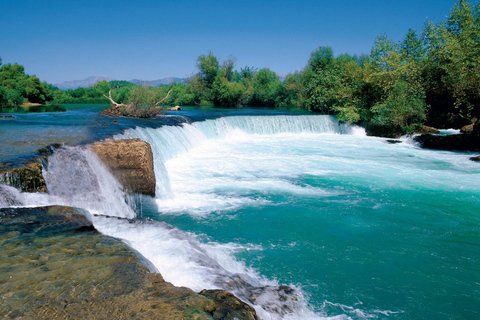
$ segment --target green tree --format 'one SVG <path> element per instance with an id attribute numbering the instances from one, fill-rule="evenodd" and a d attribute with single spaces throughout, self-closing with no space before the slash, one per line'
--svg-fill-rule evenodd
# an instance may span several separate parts
<path id="1" fill-rule="evenodd" d="M 469 119 L 474 115 L 479 115 L 480 89 L 480 26 L 478 23 L 478 4 L 474 8 L 469 1 L 463 0 L 459 0 L 454 6 L 449 16 L 444 30 L 445 34 L 445 47 L 441 54 L 442 64 L 439 66 L 444 70 L 443 82 L 450 88 L 454 101 L 454 105 L 461 117 Z"/>
<path id="2" fill-rule="evenodd" d="M 480 67 L 478 62 L 480 58 L 480 22 L 479 15 L 480 2 L 473 6 L 469 1 L 457 1 L 453 7 L 446 22 L 434 24 L 428 20 L 424 26 L 423 42 L 427 57 L 425 65 L 422 71 L 427 102 L 431 107 L 428 117 L 431 124 L 441 126 L 460 126 L 469 122 L 472 117 L 480 115 Z"/>
<path id="3" fill-rule="evenodd" d="M 305 98 L 305 106 L 308 110 L 330 114 L 335 103 L 335 92 L 337 91 L 340 84 L 340 76 L 335 69 L 333 50 L 329 47 L 321 46 L 312 53 L 303 75 L 303 94 Z"/>
<path id="4" fill-rule="evenodd" d="M 279 79 L 278 75 L 274 72 L 267 68 L 263 68 L 258 71 L 254 75 L 252 83 L 253 87 L 253 92 L 250 104 L 254 106 L 263 106 L 270 107 L 275 106 L 276 102 L 276 94 L 279 90 Z"/>
<path id="5" fill-rule="evenodd" d="M 211 88 L 219 70 L 219 63 L 217 58 L 210 51 L 208 55 L 202 55 L 198 57 L 197 61 L 198 75 L 207 88 Z"/>
<path id="6" fill-rule="evenodd" d="M 14 63 L 16 64 L 8 64 L 0 66 L 0 86 L 4 88 L 2 91 L 2 107 L 15 107 L 24 102 L 41 103 L 43 104 L 53 99 L 51 88 L 46 83 L 42 83 L 37 77 L 33 75 L 32 76 L 25 74 L 24 66 Z"/>
<path id="7" fill-rule="evenodd" d="M 382 127 L 387 128 L 392 132 L 397 133 L 413 132 L 417 124 L 422 123 L 426 118 L 426 108 L 424 98 L 421 91 L 411 89 L 405 81 L 398 81 L 389 93 L 386 99 L 376 104 L 372 109 L 374 115 L 371 122 L 375 125 Z"/>

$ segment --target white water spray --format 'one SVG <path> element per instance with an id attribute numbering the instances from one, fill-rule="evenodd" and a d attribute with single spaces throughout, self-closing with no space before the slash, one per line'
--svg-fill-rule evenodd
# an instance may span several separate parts
<path id="1" fill-rule="evenodd" d="M 135 218 L 135 212 L 129 204 L 122 187 L 110 173 L 96 156 L 89 150 L 78 147 L 69 147 L 57 150 L 53 155 L 49 157 L 48 166 L 43 172 L 49 193 L 49 204 L 56 204 L 67 205 L 86 209 L 95 214 L 99 214 L 124 218 Z"/>
<path id="2" fill-rule="evenodd" d="M 191 287 L 195 290 L 218 288 L 229 290 L 243 300 L 252 304 L 261 319 L 323 319 L 322 315 L 316 314 L 309 309 L 301 291 L 292 286 L 280 286 L 277 282 L 265 278 L 235 258 L 235 254 L 243 250 L 262 250 L 262 248 L 201 241 L 193 234 L 187 233 L 172 227 L 165 223 L 144 221 L 129 222 L 125 220 L 111 219 L 99 216 L 94 218 L 94 226 L 103 233 L 123 239 L 153 263 L 166 279 L 178 285 Z M 340 126 L 332 116 L 281 116 L 265 117 L 261 116 L 247 117 L 242 116 L 216 119 L 178 126 L 165 126 L 157 129 L 147 128 L 130 129 L 115 138 L 139 138 L 149 142 L 152 147 L 157 183 L 156 195 L 164 201 L 168 201 L 174 198 L 166 164 L 170 160 L 213 141 L 225 138 L 242 140 L 242 136 L 260 135 L 264 136 L 285 134 L 286 139 L 289 134 L 358 134 L 359 130 L 355 131 L 344 125 Z M 122 188 L 94 154 L 84 148 L 60 148 L 49 159 L 49 166 L 43 171 L 50 194 L 47 199 L 35 200 L 35 204 L 60 204 L 84 208 L 96 214 L 126 218 L 135 218 L 135 214 Z M 299 193 L 311 192 L 317 196 L 324 195 L 321 191 L 295 187 Z M 292 186 L 279 179 L 275 188 L 290 190 Z M 231 209 L 244 204 L 232 198 L 227 200 Z M 225 199 L 212 199 L 212 208 L 219 206 Z M 248 189 L 248 181 L 243 181 Z"/>

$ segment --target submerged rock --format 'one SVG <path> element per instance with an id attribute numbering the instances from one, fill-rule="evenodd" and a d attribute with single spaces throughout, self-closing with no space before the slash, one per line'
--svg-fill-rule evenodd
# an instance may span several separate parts
<path id="1" fill-rule="evenodd" d="M 402 143 L 402 141 L 400 140 L 391 139 L 387 139 L 386 142 L 391 144 L 395 144 Z"/>
<path id="2" fill-rule="evenodd" d="M 202 290 L 199 294 L 204 296 L 212 300 L 216 304 L 216 308 L 213 312 L 213 318 L 216 320 L 257 320 L 255 309 L 242 301 L 229 292 L 224 290 Z"/>
<path id="3" fill-rule="evenodd" d="M 47 319 L 163 319 L 167 320 L 188 319 L 212 319 L 211 315 L 216 308 L 213 301 L 186 288 L 178 288 L 167 282 L 157 273 L 150 273 L 147 267 L 141 264 L 138 255 L 121 241 L 96 232 L 91 223 L 87 212 L 69 207 L 52 206 L 36 208 L 14 208 L 0 209 L 0 300 L 0 318 Z"/>
<path id="4" fill-rule="evenodd" d="M 33 161 L 19 167 L 4 169 L 0 169 L 0 182 L 4 183 L 17 188 L 25 192 L 47 192 L 47 189 L 44 177 L 42 171 L 42 165 L 38 162 Z"/>
<path id="5" fill-rule="evenodd" d="M 155 190 L 156 182 L 154 169 L 153 154 L 150 145 L 146 142 L 140 139 L 126 139 L 122 140 L 110 140 L 93 144 L 90 148 L 94 151 L 110 171 L 125 188 L 127 192 L 144 194 L 146 195 L 155 196 Z"/>
<path id="6" fill-rule="evenodd" d="M 19 208 L 0 208 L 0 224 L 2 228 L 6 228 L 6 232 L 15 229 L 23 233 L 26 230 L 40 234 L 50 230 L 54 233 L 58 233 L 79 230 L 95 230 L 92 224 L 90 213 L 81 209 L 63 206 L 51 206 L 49 207 Z"/>

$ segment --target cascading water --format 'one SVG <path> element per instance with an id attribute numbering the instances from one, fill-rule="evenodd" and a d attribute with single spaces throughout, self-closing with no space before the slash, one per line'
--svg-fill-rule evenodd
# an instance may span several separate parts
<path id="1" fill-rule="evenodd" d="M 48 166 L 43 172 L 49 192 L 49 203 L 60 204 L 83 208 L 88 210 L 92 213 L 131 219 L 135 217 L 135 213 L 130 205 L 122 187 L 92 152 L 86 149 L 79 147 L 67 147 L 56 150 L 48 159 Z"/>
<path id="2" fill-rule="evenodd" d="M 287 133 L 302 134 L 314 133 L 321 134 L 351 134 L 365 136 L 364 128 L 343 124 L 339 124 L 335 117 L 322 115 L 314 116 L 293 116 L 280 115 L 276 116 L 234 116 L 192 123 L 184 123 L 180 126 L 165 126 L 157 129 L 149 128 L 139 128 L 126 130 L 126 132 L 115 137 L 116 139 L 139 138 L 151 144 L 154 156 L 157 185 L 156 194 L 158 198 L 173 198 L 168 172 L 165 167 L 165 162 L 198 146 L 209 139 L 223 138 L 227 135 L 244 134 L 259 134 L 266 135 Z"/>
<path id="3" fill-rule="evenodd" d="M 159 222 L 139 220 L 135 221 L 114 220 L 102 216 L 132 219 L 136 216 L 132 203 L 116 180 L 90 150 L 80 147 L 65 147 L 57 150 L 48 158 L 48 165 L 43 172 L 49 192 L 49 196 L 35 195 L 26 195 L 25 205 L 37 205 L 58 204 L 84 208 L 99 216 L 94 217 L 94 224 L 99 231 L 123 239 L 149 259 L 168 280 L 178 285 L 189 286 L 198 291 L 205 288 L 219 288 L 229 290 L 254 306 L 262 319 L 274 319 L 294 314 L 317 318 L 306 306 L 302 293 L 293 286 L 280 286 L 276 281 L 268 280 L 235 258 L 233 253 L 251 249 L 233 243 L 225 244 L 199 240 L 196 235 L 182 231 L 167 224 Z M 164 201 L 174 198 L 165 164 L 169 160 L 192 149 L 203 144 L 210 139 L 218 139 L 241 133 L 260 134 L 264 135 L 293 132 L 298 133 L 341 133 L 342 129 L 333 117 L 323 116 L 313 117 L 299 116 L 295 117 L 283 116 L 272 117 L 237 117 L 223 118 L 178 126 L 167 126 L 156 129 L 148 128 L 131 129 L 115 138 L 138 137 L 150 143 L 154 153 L 154 162 L 157 181 L 157 196 Z M 13 191 L 5 188 L 4 193 Z M 20 194 L 15 198 L 22 199 Z"/>
<path id="4" fill-rule="evenodd" d="M 24 203 L 24 198 L 23 196 L 18 189 L 8 186 L 4 185 L 0 185 L 0 207 L 22 206 Z"/>
<path id="5" fill-rule="evenodd" d="M 229 290 L 255 307 L 260 319 L 320 319 L 333 315 L 333 319 L 403 318 L 412 319 L 428 316 L 432 318 L 474 318 L 478 313 L 478 283 L 471 280 L 477 276 L 479 238 L 480 169 L 477 164 L 468 160 L 469 154 L 423 150 L 409 143 L 389 144 L 383 138 L 365 137 L 364 129 L 339 123 L 330 116 L 235 116 L 171 126 L 129 129 L 114 138 L 141 138 L 152 145 L 157 183 L 157 200 L 150 208 L 143 207 L 145 219 L 113 219 L 105 216 L 135 218 L 135 212 L 121 188 L 94 155 L 79 147 L 59 149 L 51 156 L 45 174 L 50 196 L 23 194 L 7 188 L 0 189 L 0 205 L 3 195 L 25 205 L 57 203 L 82 207 L 101 215 L 93 217 L 96 228 L 103 233 L 123 239 L 155 265 L 167 281 L 196 290 L 218 288 Z"/>
<path id="6" fill-rule="evenodd" d="M 113 231 L 108 223 L 97 222 L 97 226 L 103 232 L 125 239 L 156 265 L 166 279 L 177 285 L 189 286 L 196 290 L 204 288 L 219 288 L 231 291 L 245 301 L 252 303 L 263 319 L 287 318 L 293 314 L 293 318 L 321 318 L 308 309 L 302 293 L 293 286 L 281 286 L 275 281 L 268 280 L 234 258 L 234 253 L 239 250 L 249 250 L 248 246 L 239 248 L 234 244 L 229 244 L 225 247 L 217 243 L 203 243 L 197 240 L 195 235 L 186 233 L 176 229 L 166 230 L 164 225 L 148 223 L 136 228 L 126 224 L 122 227 L 116 226 Z M 171 203 L 177 209 L 181 198 L 185 198 L 185 208 L 192 208 L 197 200 L 200 204 L 198 209 L 203 212 L 221 209 L 232 209 L 245 204 L 244 200 L 226 200 L 226 206 L 221 204 L 225 200 L 218 196 L 208 200 L 210 205 L 205 208 L 203 199 L 197 199 L 193 196 L 172 191 L 170 177 L 165 165 L 170 160 L 188 152 L 193 149 L 200 148 L 212 140 L 222 139 L 245 135 L 258 135 L 263 136 L 283 134 L 348 134 L 365 135 L 364 130 L 358 127 L 339 124 L 333 116 L 281 116 L 236 116 L 183 124 L 179 126 L 165 126 L 157 129 L 147 128 L 130 129 L 114 138 L 120 139 L 131 138 L 139 138 L 151 144 L 154 155 L 157 184 L 157 195 L 160 212 L 168 212 Z"/>

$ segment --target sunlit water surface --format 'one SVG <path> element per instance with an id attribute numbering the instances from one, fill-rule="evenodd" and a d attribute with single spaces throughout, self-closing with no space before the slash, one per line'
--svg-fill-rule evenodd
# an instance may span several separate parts
<path id="1" fill-rule="evenodd" d="M 134 222 L 97 216 L 94 223 L 100 231 L 124 239 L 153 263 L 167 281 L 194 289 L 215 288 L 227 289 L 254 305 L 262 319 L 319 319 L 327 317 L 338 319 L 392 318 L 397 319 L 474 319 L 480 317 L 480 165 L 469 160 L 472 154 L 425 150 L 415 146 L 408 138 L 399 144 L 390 144 L 384 139 L 364 136 L 363 129 L 339 124 L 329 116 L 302 115 L 290 116 L 274 114 L 268 116 L 253 114 L 217 118 L 209 116 L 204 121 L 154 128 L 143 126 L 128 129 L 114 138 L 138 137 L 150 142 L 154 153 L 157 182 L 157 197 L 154 202 L 143 197 L 132 210 L 133 199 L 126 199 L 120 187 L 89 152 L 78 148 L 66 149 L 53 155 L 45 178 L 53 194 L 46 198 L 40 195 L 19 195 L 26 204 L 64 203 L 83 207 L 95 213 L 126 218 L 141 217 Z M 69 160 L 86 178 L 81 192 L 70 190 L 65 182 L 78 179 L 78 175 L 66 176 L 73 166 L 61 166 Z"/>

